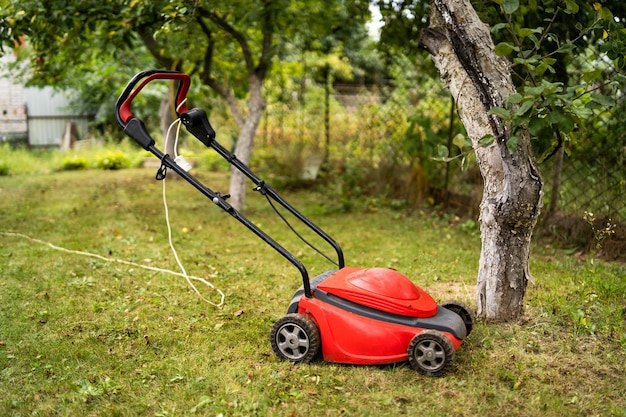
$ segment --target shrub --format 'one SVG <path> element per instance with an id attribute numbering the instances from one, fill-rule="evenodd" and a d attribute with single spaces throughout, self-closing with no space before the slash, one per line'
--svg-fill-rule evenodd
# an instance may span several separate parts
<path id="1" fill-rule="evenodd" d="M 66 157 L 62 160 L 60 170 L 70 171 L 71 170 L 80 170 L 88 168 L 88 161 L 86 158 L 76 155 Z"/>
<path id="2" fill-rule="evenodd" d="M 97 161 L 96 166 L 101 169 L 111 170 L 115 170 L 127 168 L 131 167 L 131 161 L 129 157 L 124 153 L 120 151 L 108 151 L 104 156 L 100 156 Z"/>
<path id="3" fill-rule="evenodd" d="M 11 171 L 9 166 L 8 163 L 4 162 L 5 161 L 0 161 L 0 176 L 7 176 L 10 174 L 10 170 Z"/>
<path id="4" fill-rule="evenodd" d="M 213 172 L 227 172 L 230 166 L 217 152 L 211 149 L 207 149 L 202 151 L 198 157 L 198 166 L 203 169 Z"/>

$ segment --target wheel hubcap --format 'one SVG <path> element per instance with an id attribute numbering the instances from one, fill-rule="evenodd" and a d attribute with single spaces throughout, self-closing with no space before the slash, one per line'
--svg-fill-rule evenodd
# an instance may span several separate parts
<path id="1" fill-rule="evenodd" d="M 442 346 L 433 341 L 424 341 L 417 346 L 415 358 L 422 368 L 429 371 L 433 371 L 438 369 L 444 364 L 445 356 L 445 352 Z"/>
<path id="2" fill-rule="evenodd" d="M 289 324 L 280 328 L 277 334 L 277 344 L 281 352 L 290 359 L 297 360 L 305 356 L 310 346 L 309 340 L 305 331 L 299 326 L 293 324 Z"/>

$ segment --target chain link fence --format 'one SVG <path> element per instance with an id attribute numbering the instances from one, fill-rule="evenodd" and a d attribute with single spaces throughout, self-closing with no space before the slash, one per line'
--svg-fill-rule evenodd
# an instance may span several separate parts
<path id="1" fill-rule="evenodd" d="M 375 86 L 340 86 L 329 96 L 327 112 L 322 92 L 312 94 L 304 101 L 292 97 L 285 101 L 269 101 L 267 113 L 260 130 L 258 141 L 273 148 L 272 170 L 281 172 L 285 178 L 303 177 L 311 179 L 318 174 L 321 162 L 327 158 L 336 171 L 333 184 L 347 200 L 357 194 L 389 203 L 411 207 L 427 204 L 451 207 L 461 215 L 476 219 L 482 194 L 482 181 L 472 153 L 467 153 L 467 138 L 464 147 L 461 126 L 448 94 L 442 86 L 435 83 L 416 88 L 388 89 Z M 620 241 L 613 257 L 621 257 L 626 249 L 626 145 L 626 103 L 622 98 L 615 107 L 597 115 L 565 141 L 562 149 L 539 164 L 544 181 L 544 216 L 553 218 L 545 226 L 571 244 L 590 248 L 603 237 L 597 235 L 608 224 L 613 226 L 612 239 Z M 440 144 L 450 149 L 448 163 L 435 160 Z M 276 157 L 276 149 L 284 149 L 282 157 Z"/>

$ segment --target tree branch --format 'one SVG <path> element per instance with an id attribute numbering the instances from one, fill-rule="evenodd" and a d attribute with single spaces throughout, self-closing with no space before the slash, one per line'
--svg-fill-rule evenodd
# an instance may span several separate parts
<path id="1" fill-rule="evenodd" d="M 160 65 L 164 68 L 170 69 L 173 68 L 175 62 L 171 57 L 166 56 L 160 52 L 162 48 L 161 48 L 159 44 L 154 38 L 148 28 L 144 26 L 137 28 L 137 32 L 142 40 L 144 44 Z"/>
<path id="2" fill-rule="evenodd" d="M 203 70 L 201 70 L 199 76 L 203 83 L 208 86 L 220 95 L 228 104 L 234 119 L 240 130 L 245 122 L 237 101 L 234 95 L 227 85 L 218 82 L 212 75 L 212 70 L 214 47 L 213 33 L 200 16 L 199 15 L 196 19 L 202 31 L 205 35 L 208 41 L 204 56 L 203 65 Z"/>
<path id="3" fill-rule="evenodd" d="M 209 19 L 233 38 L 238 43 L 242 50 L 242 52 L 246 66 L 246 70 L 249 75 L 254 74 L 255 72 L 254 64 L 251 51 L 245 36 L 226 21 L 226 20 L 216 13 L 199 6 L 198 10 L 201 16 Z"/>
<path id="4" fill-rule="evenodd" d="M 264 5 L 263 12 L 263 36 L 262 51 L 258 66 L 257 67 L 255 72 L 260 79 L 264 79 L 270 67 L 272 52 L 272 48 L 274 25 L 274 16 L 272 10 L 272 0 L 264 0 L 263 5 Z"/>

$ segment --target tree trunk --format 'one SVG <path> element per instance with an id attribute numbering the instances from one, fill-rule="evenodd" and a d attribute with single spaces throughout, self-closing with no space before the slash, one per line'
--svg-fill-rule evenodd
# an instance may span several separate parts
<path id="1" fill-rule="evenodd" d="M 249 164 L 255 134 L 264 112 L 265 102 L 262 96 L 262 82 L 258 77 L 252 76 L 249 79 L 249 84 L 250 96 L 247 103 L 248 109 L 248 115 L 240 126 L 239 134 L 234 153 L 240 161 L 247 165 Z M 231 199 L 230 203 L 236 210 L 242 210 L 245 203 L 245 197 L 247 177 L 233 166 L 231 170 L 230 189 Z"/>
<path id="2" fill-rule="evenodd" d="M 523 312 L 523 300 L 530 275 L 528 266 L 531 236 L 540 212 L 543 183 L 532 152 L 528 133 L 523 131 L 513 152 L 508 149 L 509 129 L 498 117 L 487 113 L 494 107 L 505 107 L 504 100 L 515 91 L 508 62 L 494 53 L 494 45 L 487 25 L 480 21 L 469 0 L 431 0 L 430 26 L 421 33 L 420 44 L 427 49 L 456 102 L 460 117 L 472 142 L 484 183 L 483 197 L 480 207 L 480 223 L 482 244 L 476 293 L 477 313 L 480 318 L 492 321 L 506 321 L 519 318 Z M 483 148 L 478 141 L 489 134 L 496 138 L 492 145 Z"/>
<path id="3" fill-rule="evenodd" d="M 173 158 L 175 149 L 174 150 L 175 140 L 175 129 L 170 130 L 170 136 L 168 139 L 167 135 L 169 127 L 174 121 L 174 117 L 171 106 L 170 94 L 165 94 L 160 104 L 159 114 L 160 118 L 160 127 L 162 132 L 163 138 L 163 148 L 165 153 L 169 155 Z"/>

